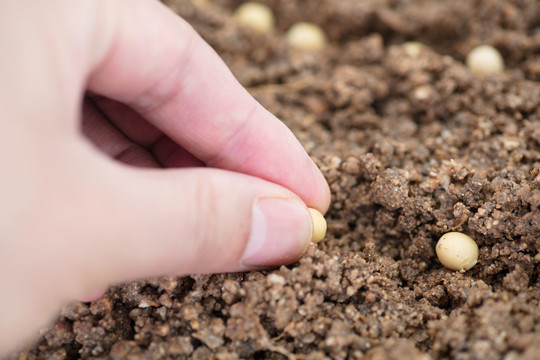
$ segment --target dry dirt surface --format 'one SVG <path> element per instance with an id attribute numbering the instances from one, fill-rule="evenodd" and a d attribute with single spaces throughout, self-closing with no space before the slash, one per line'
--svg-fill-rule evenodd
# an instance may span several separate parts
<path id="1" fill-rule="evenodd" d="M 154 279 L 111 288 L 103 298 L 91 303 L 74 303 L 64 307 L 56 325 L 42 336 L 41 340 L 13 359 L 285 359 L 474 359 L 532 360 L 540 358 L 540 250 L 540 3 L 536 0 L 440 0 L 261 0 L 273 9 L 277 18 L 276 30 L 261 36 L 237 27 L 230 16 L 241 0 L 169 0 L 165 3 L 189 21 L 225 60 L 233 72 L 252 94 L 290 127 L 325 174 L 333 193 L 333 203 L 327 215 L 329 230 L 325 241 L 311 247 L 299 262 L 273 271 Z M 464 273 L 446 270 L 436 258 L 434 247 L 440 236 L 447 231 L 462 231 L 478 241 L 480 256 L 477 266 Z M 328 35 L 329 45 L 319 53 L 294 52 L 286 44 L 284 34 L 293 23 L 308 20 L 320 25 Z M 479 44 L 491 44 L 501 52 L 507 65 L 505 73 L 486 77 L 472 75 L 463 63 L 468 50 Z M 425 44 L 418 54 L 407 53 L 402 43 L 413 40 Z"/>

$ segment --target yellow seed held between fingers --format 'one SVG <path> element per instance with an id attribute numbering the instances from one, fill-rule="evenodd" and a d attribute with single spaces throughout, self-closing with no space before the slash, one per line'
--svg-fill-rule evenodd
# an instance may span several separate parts
<path id="1" fill-rule="evenodd" d="M 266 5 L 255 2 L 246 2 L 237 8 L 234 14 L 234 19 L 239 25 L 250 29 L 259 33 L 265 33 L 270 31 L 274 27 L 275 21 L 274 15 L 271 9 Z"/>
<path id="2" fill-rule="evenodd" d="M 504 61 L 502 56 L 496 48 L 488 45 L 481 45 L 472 49 L 468 54 L 466 58 L 466 66 L 474 73 L 482 75 L 488 75 L 504 72 Z"/>
<path id="3" fill-rule="evenodd" d="M 323 49 L 327 41 L 325 33 L 318 25 L 307 22 L 300 22 L 295 24 L 287 31 L 286 38 L 289 45 L 297 50 L 308 51 L 317 51 Z"/>
<path id="4" fill-rule="evenodd" d="M 309 211 L 312 219 L 313 227 L 313 233 L 312 242 L 317 243 L 321 241 L 324 237 L 326 233 L 327 228 L 327 224 L 325 219 L 319 211 L 315 209 L 309 208 Z"/>
<path id="5" fill-rule="evenodd" d="M 462 272 L 466 271 L 472 268 L 477 262 L 479 254 L 478 247 L 474 240 L 470 237 L 460 232 L 450 232 L 443 235 L 439 240 L 436 246 L 436 253 L 441 263 L 450 270 L 454 270 Z"/>

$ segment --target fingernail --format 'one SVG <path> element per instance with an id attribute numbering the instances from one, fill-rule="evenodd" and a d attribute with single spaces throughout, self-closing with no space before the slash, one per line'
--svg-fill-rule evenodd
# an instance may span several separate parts
<path id="1" fill-rule="evenodd" d="M 243 265 L 254 266 L 274 266 L 291 263 L 299 258 L 305 251 L 312 237 L 312 228 L 309 211 L 299 200 L 276 198 L 259 198 L 252 207 L 251 232 L 249 241 L 241 261 Z"/>

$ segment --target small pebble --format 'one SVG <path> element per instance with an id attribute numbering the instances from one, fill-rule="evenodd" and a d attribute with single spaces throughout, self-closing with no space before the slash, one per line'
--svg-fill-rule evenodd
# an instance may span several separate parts
<path id="1" fill-rule="evenodd" d="M 237 8 L 234 14 L 234 19 L 239 25 L 250 29 L 259 33 L 265 33 L 270 31 L 274 28 L 275 20 L 272 10 L 266 5 L 255 2 L 246 2 Z"/>
<path id="2" fill-rule="evenodd" d="M 466 58 L 466 66 L 474 73 L 482 75 L 488 75 L 500 73 L 504 71 L 504 61 L 502 56 L 496 48 L 488 45 L 481 45 L 472 49 L 468 54 Z"/>
<path id="3" fill-rule="evenodd" d="M 289 45 L 297 50 L 308 51 L 318 51 L 324 48 L 327 41 L 325 33 L 318 25 L 306 22 L 300 22 L 295 24 L 287 31 L 286 38 Z"/>
<path id="4" fill-rule="evenodd" d="M 436 246 L 436 253 L 441 263 L 448 269 L 457 271 L 464 272 L 474 267 L 477 262 L 479 254 L 478 246 L 472 238 L 460 232 L 450 232 L 443 235 L 439 240 Z"/>
<path id="5" fill-rule="evenodd" d="M 324 237 L 326 233 L 327 228 L 327 224 L 325 219 L 319 211 L 315 209 L 309 208 L 309 211 L 312 218 L 313 227 L 313 231 L 312 242 L 317 243 L 321 241 Z"/>

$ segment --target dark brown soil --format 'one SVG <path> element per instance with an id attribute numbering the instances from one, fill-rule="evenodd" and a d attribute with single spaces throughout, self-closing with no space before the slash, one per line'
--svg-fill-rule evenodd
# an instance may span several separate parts
<path id="1" fill-rule="evenodd" d="M 204 8 L 197 8 L 188 1 L 169 0 L 168 4 L 188 20 L 215 47 L 241 81 L 271 111 L 281 118 L 295 133 L 327 177 L 333 193 L 333 203 L 327 217 L 330 229 L 324 242 L 312 247 L 298 263 L 269 272 L 171 278 L 137 282 L 110 289 L 103 298 L 92 303 L 75 303 L 65 307 L 55 327 L 23 355 L 26 359 L 46 358 L 149 359 L 348 359 L 538 359 L 540 355 L 540 267 L 540 75 L 540 3 L 536 0 L 413 1 L 409 0 L 263 0 L 275 10 L 278 28 L 271 34 L 256 36 L 236 27 L 229 14 L 241 1 L 216 0 Z M 447 270 L 438 262 L 433 248 L 440 235 L 451 230 L 467 233 L 477 241 L 481 252 L 478 264 L 466 274 Z M 296 53 L 287 48 L 283 35 L 290 24 L 302 20 L 314 21 L 324 28 L 332 43 L 319 54 Z M 473 76 L 462 63 L 468 50 L 483 42 L 499 48 L 508 66 L 504 74 L 484 78 Z M 413 39 L 426 45 L 418 57 L 407 55 L 400 44 Z"/>

